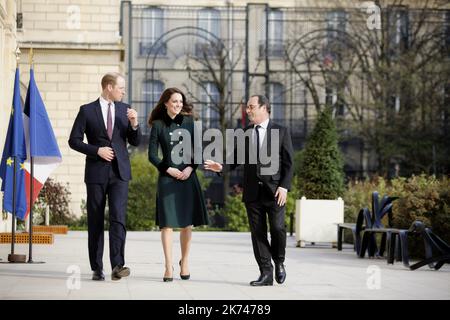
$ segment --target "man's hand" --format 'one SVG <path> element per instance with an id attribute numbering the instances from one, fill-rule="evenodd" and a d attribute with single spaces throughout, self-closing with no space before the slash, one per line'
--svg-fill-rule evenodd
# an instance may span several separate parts
<path id="1" fill-rule="evenodd" d="M 109 161 L 109 162 L 113 160 L 115 155 L 113 149 L 109 147 L 100 147 L 98 150 L 97 154 L 102 158 L 107 161 Z"/>
<path id="2" fill-rule="evenodd" d="M 205 160 L 204 164 L 204 168 L 207 170 L 209 170 L 215 172 L 221 172 L 223 167 L 222 166 L 220 163 L 210 160 Z"/>
<path id="3" fill-rule="evenodd" d="M 166 171 L 169 175 L 177 179 L 182 179 L 183 175 L 183 173 L 178 169 L 171 167 L 169 167 Z"/>
<path id="4" fill-rule="evenodd" d="M 128 120 L 129 120 L 132 127 L 134 128 L 138 126 L 137 111 L 133 109 L 129 108 L 127 110 L 127 114 Z"/>
<path id="5" fill-rule="evenodd" d="M 287 198 L 287 190 L 284 188 L 278 187 L 276 192 L 275 194 L 275 198 L 277 199 L 277 203 L 280 207 L 281 206 L 285 205 Z"/>
<path id="6" fill-rule="evenodd" d="M 182 175 L 181 180 L 185 180 L 188 179 L 193 171 L 193 168 L 189 166 L 187 167 L 182 171 Z"/>

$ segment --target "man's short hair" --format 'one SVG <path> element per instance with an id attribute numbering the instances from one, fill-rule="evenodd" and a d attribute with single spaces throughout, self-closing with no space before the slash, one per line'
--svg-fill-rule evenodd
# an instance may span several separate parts
<path id="1" fill-rule="evenodd" d="M 101 83 L 102 89 L 105 89 L 109 83 L 110 84 L 113 86 L 116 85 L 117 81 L 117 77 L 118 79 L 120 77 L 124 79 L 124 77 L 122 74 L 115 72 L 109 72 L 102 77 Z"/>
<path id="2" fill-rule="evenodd" d="M 271 113 L 271 109 L 269 100 L 266 96 L 262 95 L 252 95 L 252 97 L 257 97 L 258 99 L 258 104 L 261 106 L 265 105 L 268 113 L 270 114 Z"/>

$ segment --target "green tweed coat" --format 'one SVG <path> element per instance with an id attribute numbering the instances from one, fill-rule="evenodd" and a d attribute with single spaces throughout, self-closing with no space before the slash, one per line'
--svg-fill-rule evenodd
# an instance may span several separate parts
<path id="1" fill-rule="evenodd" d="M 194 122 L 192 117 L 179 114 L 172 120 L 166 113 L 163 118 L 154 121 L 151 129 L 148 152 L 149 160 L 159 171 L 156 200 L 156 224 L 161 228 L 167 227 L 176 228 L 183 228 L 191 225 L 196 226 L 208 224 L 208 215 L 203 192 L 196 174 L 197 165 L 193 163 Z M 175 153 L 177 144 L 187 143 L 191 143 L 191 159 L 180 164 L 175 164 L 172 157 Z M 165 172 L 170 167 L 174 167 L 181 171 L 188 166 L 193 167 L 193 171 L 187 180 L 177 180 Z M 190 132 L 191 140 L 185 142 L 182 133 L 179 129 L 184 129 Z M 158 154 L 159 147 L 161 147 L 162 157 Z M 171 141 L 172 136 L 176 136 L 176 141 Z M 177 154 L 182 156 L 183 152 Z"/>

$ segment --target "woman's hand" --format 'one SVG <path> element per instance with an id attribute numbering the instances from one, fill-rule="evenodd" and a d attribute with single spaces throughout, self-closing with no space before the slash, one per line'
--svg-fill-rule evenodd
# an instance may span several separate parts
<path id="1" fill-rule="evenodd" d="M 209 170 L 215 172 L 221 172 L 222 170 L 222 165 L 220 163 L 210 160 L 205 160 L 204 164 L 204 168 L 207 170 Z"/>
<path id="2" fill-rule="evenodd" d="M 171 167 L 169 167 L 166 171 L 168 174 L 176 179 L 181 179 L 183 177 L 183 173 L 178 169 Z"/>
<path id="3" fill-rule="evenodd" d="M 182 174 L 181 180 L 185 180 L 188 179 L 193 171 L 193 168 L 190 166 L 187 167 L 181 172 Z"/>

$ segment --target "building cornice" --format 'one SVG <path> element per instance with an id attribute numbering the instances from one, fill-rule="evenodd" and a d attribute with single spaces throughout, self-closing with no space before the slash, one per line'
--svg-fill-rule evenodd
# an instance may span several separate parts
<path id="1" fill-rule="evenodd" d="M 18 41 L 19 48 L 29 48 L 33 47 L 35 49 L 42 49 L 65 50 L 88 50 L 111 51 L 124 51 L 124 45 L 116 43 L 91 43 L 69 42 L 61 42 L 41 41 L 37 42 L 23 41 Z"/>

